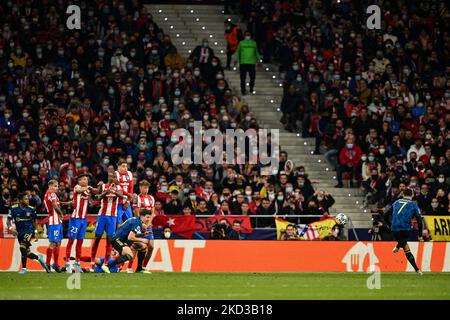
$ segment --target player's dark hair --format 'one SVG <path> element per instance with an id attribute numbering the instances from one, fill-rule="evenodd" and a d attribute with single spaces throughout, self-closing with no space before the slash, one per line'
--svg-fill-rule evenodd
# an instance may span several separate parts
<path id="1" fill-rule="evenodd" d="M 119 160 L 117 165 L 120 166 L 125 163 L 126 165 L 127 161 L 122 159 L 120 160 Z"/>
<path id="2" fill-rule="evenodd" d="M 28 196 L 28 192 L 20 192 L 17 197 L 19 201 L 22 201 L 25 196 Z"/>
<path id="3" fill-rule="evenodd" d="M 153 213 L 149 210 L 147 209 L 143 209 L 141 210 L 140 211 L 140 216 L 150 215 Z"/>
<path id="4" fill-rule="evenodd" d="M 412 197 L 413 195 L 413 191 L 410 189 L 408 188 L 403 191 L 403 195 L 406 197 Z"/>
<path id="5" fill-rule="evenodd" d="M 79 181 L 81 178 L 86 177 L 87 177 L 89 180 L 90 176 L 89 174 L 82 174 L 77 177 L 77 181 Z"/>
<path id="6" fill-rule="evenodd" d="M 58 181 L 53 179 L 48 182 L 48 186 L 55 185 L 53 184 L 58 184 Z"/>

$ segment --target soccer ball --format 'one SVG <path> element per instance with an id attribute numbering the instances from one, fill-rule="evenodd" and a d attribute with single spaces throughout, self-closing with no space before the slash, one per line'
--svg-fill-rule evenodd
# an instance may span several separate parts
<path id="1" fill-rule="evenodd" d="M 337 214 L 335 218 L 336 222 L 342 225 L 346 225 L 348 222 L 348 218 L 345 214 L 341 213 Z"/>

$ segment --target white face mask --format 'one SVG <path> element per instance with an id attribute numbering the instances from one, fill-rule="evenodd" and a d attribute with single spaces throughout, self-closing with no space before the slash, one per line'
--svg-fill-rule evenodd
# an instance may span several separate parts
<path id="1" fill-rule="evenodd" d="M 435 203 L 431 203 L 432 208 L 434 208 L 434 209 L 438 207 L 439 203 L 433 202 Z"/>
<path id="2" fill-rule="evenodd" d="M 444 183 L 445 179 L 446 178 L 438 178 L 439 183 Z"/>
<path id="3" fill-rule="evenodd" d="M 164 232 L 164 235 L 166 239 L 170 238 L 171 234 L 171 232 L 167 231 L 168 232 Z"/>

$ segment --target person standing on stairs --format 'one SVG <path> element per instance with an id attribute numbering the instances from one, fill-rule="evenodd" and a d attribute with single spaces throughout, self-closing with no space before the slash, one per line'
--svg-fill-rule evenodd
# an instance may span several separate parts
<path id="1" fill-rule="evenodd" d="M 240 41 L 235 54 L 234 53 L 235 65 L 236 63 L 236 58 L 239 62 L 240 68 L 240 81 L 241 91 L 242 95 L 246 95 L 246 76 L 249 72 L 250 82 L 250 92 L 254 94 L 254 90 L 256 71 L 256 65 L 260 60 L 260 54 L 259 54 L 256 42 L 252 39 L 250 31 L 245 31 L 244 36 L 244 40 Z"/>
<path id="2" fill-rule="evenodd" d="M 236 25 L 233 24 L 230 19 L 228 19 L 224 21 L 225 27 L 225 36 L 227 44 L 227 53 L 226 51 L 227 57 L 226 66 L 227 70 L 230 70 L 231 60 L 231 59 L 233 55 L 236 51 L 239 43 L 242 39 L 242 34 L 239 23 Z"/>

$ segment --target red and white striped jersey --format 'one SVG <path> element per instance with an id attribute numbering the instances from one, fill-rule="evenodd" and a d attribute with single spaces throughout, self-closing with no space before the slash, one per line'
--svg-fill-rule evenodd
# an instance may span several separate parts
<path id="1" fill-rule="evenodd" d="M 134 207 L 139 208 L 151 210 L 154 207 L 155 201 L 154 197 L 148 194 L 146 195 L 139 194 L 134 204 Z"/>
<path id="2" fill-rule="evenodd" d="M 126 174 L 120 174 L 119 171 L 115 171 L 118 183 L 122 188 L 123 191 L 126 196 L 127 193 L 131 194 L 133 193 L 134 183 L 132 173 L 128 170 Z M 125 196 L 124 197 L 119 199 L 119 204 L 123 204 L 125 198 L 126 201 L 127 197 Z"/>
<path id="3" fill-rule="evenodd" d="M 107 194 L 106 196 L 101 199 L 101 205 L 100 210 L 98 214 L 100 216 L 113 216 L 113 217 L 117 216 L 117 207 L 119 203 L 119 198 L 121 198 L 114 194 Z M 103 184 L 100 191 L 102 192 L 105 190 L 110 188 L 110 184 Z M 122 190 L 121 186 L 117 185 L 114 187 L 118 190 Z"/>
<path id="4" fill-rule="evenodd" d="M 61 224 L 62 222 L 60 216 L 53 207 L 53 203 L 55 203 L 59 205 L 59 199 L 57 195 L 54 191 L 48 190 L 47 189 L 44 199 L 44 204 L 48 213 L 48 224 L 50 225 L 54 225 Z"/>
<path id="5" fill-rule="evenodd" d="M 90 195 L 91 194 L 89 190 L 87 190 L 81 193 L 77 192 L 77 189 L 81 187 L 77 184 L 74 189 L 74 194 L 73 198 L 74 202 L 74 210 L 71 216 L 71 218 L 86 218 Z"/>

